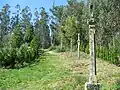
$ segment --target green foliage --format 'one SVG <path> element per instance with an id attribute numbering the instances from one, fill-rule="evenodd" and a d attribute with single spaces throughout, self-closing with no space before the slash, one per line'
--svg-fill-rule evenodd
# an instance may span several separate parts
<path id="1" fill-rule="evenodd" d="M 28 44 L 24 43 L 26 44 L 21 45 L 21 47 L 19 49 L 17 53 L 18 64 L 23 65 L 25 63 L 30 63 L 32 60 L 33 59 L 32 54 L 32 48 L 31 50 L 28 46 Z M 34 53 L 33 54 L 34 56 Z"/>
<path id="2" fill-rule="evenodd" d="M 19 48 L 11 48 L 13 47 L 8 48 L 8 47 L 0 49 L 0 61 L 1 67 L 10 68 L 18 68 L 19 66 L 19 68 L 29 64 L 33 62 L 34 61 L 36 57 L 36 53 L 33 48 L 30 48 L 26 42 L 25 44 L 21 45 L 22 46 L 18 49 Z"/>
<path id="3" fill-rule="evenodd" d="M 88 43 L 85 49 L 85 51 L 88 55 L 89 53 L 89 43 Z"/>
<path id="4" fill-rule="evenodd" d="M 9 43 L 12 48 L 19 48 L 23 42 L 23 34 L 20 28 L 20 25 L 17 25 L 13 31 L 12 35 L 10 39 Z"/>
<path id="5" fill-rule="evenodd" d="M 116 50 L 117 49 L 113 48 L 108 49 L 108 47 L 105 47 L 101 46 L 101 50 L 99 46 L 97 46 L 96 49 L 97 53 L 97 57 L 98 57 L 104 60 L 108 61 L 113 64 L 118 65 L 119 65 L 120 62 L 119 61 L 118 55 Z"/>
<path id="6" fill-rule="evenodd" d="M 69 43 L 71 39 L 72 37 L 73 43 L 74 45 L 77 41 L 76 42 L 77 37 L 76 39 L 77 35 L 77 30 L 78 24 L 76 18 L 73 16 L 69 16 L 67 19 L 66 17 L 65 26 L 63 26 L 63 31 L 64 29 L 65 34 L 64 34 L 67 41 L 68 39 Z M 69 45 L 70 45 L 71 44 L 69 44 Z"/>
<path id="7" fill-rule="evenodd" d="M 32 20 L 32 15 L 30 7 L 27 6 L 21 10 L 19 5 L 16 6 L 16 11 L 12 17 L 10 17 L 11 12 L 10 11 L 10 7 L 7 3 L 0 11 L 0 47 L 3 47 L 0 51 L 1 57 L 0 56 L 1 64 L 5 66 L 13 67 L 16 65 L 15 63 L 21 64 L 26 63 L 28 63 L 34 60 L 35 56 L 38 56 L 39 52 L 42 52 L 38 49 L 42 48 L 46 49 L 50 47 L 50 43 L 51 41 L 51 45 L 57 45 L 59 46 L 61 42 L 62 47 L 63 45 L 63 50 L 60 49 L 60 47 L 52 47 L 49 49 L 57 49 L 57 51 L 64 51 L 69 50 L 70 46 L 70 41 L 72 41 L 73 49 L 76 50 L 77 44 L 77 34 L 80 33 L 80 40 L 81 44 L 80 46 L 80 50 L 84 52 L 89 53 L 89 28 L 88 26 L 89 16 L 88 4 L 78 0 L 68 0 L 68 4 L 67 5 L 55 6 L 53 3 L 53 7 L 49 10 L 53 13 L 52 14 L 49 18 L 49 16 L 44 7 L 41 7 L 40 11 L 36 9 L 35 8 L 35 13 L 34 24 L 32 24 L 31 18 Z M 97 57 L 98 57 L 105 60 L 110 62 L 116 65 L 119 65 L 120 63 L 118 56 L 120 56 L 120 46 L 119 48 L 120 32 L 119 30 L 120 26 L 120 19 L 119 21 L 120 15 L 119 16 L 120 5 L 119 0 L 113 1 L 115 0 L 104 0 L 96 1 L 94 0 L 92 1 L 95 7 L 93 13 L 94 13 L 94 17 L 96 24 L 95 23 L 96 29 L 96 43 L 97 45 L 101 45 L 101 47 L 97 46 Z M 110 47 L 108 49 L 108 47 L 110 43 Z M 50 30 L 49 27 L 49 23 L 50 25 Z M 50 32 L 51 30 L 51 34 L 50 36 Z M 51 35 L 51 40 L 50 38 Z M 5 46 L 8 45 L 7 47 Z M 8 64 L 10 63 L 11 65 Z"/>
<path id="8" fill-rule="evenodd" d="M 27 43 L 30 43 L 33 38 L 34 34 L 33 30 L 33 26 L 31 25 L 27 27 L 26 32 L 24 38 Z"/>
<path id="9" fill-rule="evenodd" d="M 35 14 L 36 18 L 35 23 L 35 36 L 37 36 L 41 45 L 40 47 L 45 48 L 49 48 L 50 44 L 50 32 L 48 24 L 49 17 L 48 14 L 45 10 L 45 8 L 41 7 L 41 11 L 39 13 L 39 10 L 38 12 L 36 8 Z"/>
<path id="10" fill-rule="evenodd" d="M 1 48 L 0 51 L 0 59 L 1 67 L 10 68 L 14 68 L 15 63 L 16 59 L 17 54 L 16 56 L 17 50 L 18 49 L 13 48 L 9 47 L 11 48 L 6 47 L 5 48 Z"/>
<path id="11" fill-rule="evenodd" d="M 33 49 L 37 55 L 38 50 L 40 46 L 40 43 L 38 37 L 35 36 L 32 40 L 30 44 L 30 47 L 33 48 Z"/>
<path id="12" fill-rule="evenodd" d="M 30 23 L 31 20 L 32 16 L 32 15 L 30 7 L 26 6 L 24 6 L 26 7 L 21 10 L 21 14 L 22 18 L 21 17 L 22 21 L 21 23 L 25 26 L 22 28 L 26 29 L 28 25 L 29 27 Z"/>
<path id="13" fill-rule="evenodd" d="M 58 52 L 65 52 L 66 51 L 65 47 L 62 48 L 62 50 L 60 46 L 57 46 L 55 51 Z"/>
<path id="14" fill-rule="evenodd" d="M 65 52 L 66 51 L 65 47 L 62 47 L 62 50 L 60 46 L 52 46 L 48 49 L 51 51 L 61 52 Z"/>
<path id="15" fill-rule="evenodd" d="M 51 51 L 56 49 L 56 46 L 52 46 L 48 49 Z"/>
<path id="16" fill-rule="evenodd" d="M 10 22 L 10 6 L 7 4 L 5 4 L 0 11 L 0 46 L 3 47 L 4 47 L 5 42 L 9 40 L 6 39 L 6 40 L 3 38 L 9 38 L 7 35 L 9 34 L 10 28 L 9 24 Z"/>
<path id="17" fill-rule="evenodd" d="M 84 2 L 76 0 L 68 0 L 68 4 L 65 6 L 54 6 L 53 4 L 53 8 L 51 10 L 53 19 L 51 24 L 51 28 L 53 31 L 53 36 L 57 34 L 55 33 L 59 34 L 56 37 L 60 45 L 61 39 L 62 37 L 63 41 L 63 46 L 70 48 L 70 40 L 72 37 L 73 41 L 73 45 L 76 45 L 77 47 L 76 41 L 77 43 L 77 33 L 80 33 L 80 42 L 81 40 L 80 50 L 84 52 L 89 53 L 89 45 L 85 45 L 84 41 L 88 42 L 89 40 L 89 29 L 88 24 L 90 14 L 89 16 L 88 12 L 89 14 L 88 1 L 86 5 Z M 96 44 L 101 45 L 101 50 L 99 47 L 95 47 L 97 48 L 97 56 L 100 58 L 110 62 L 114 64 L 118 64 L 119 60 L 118 62 L 117 56 L 118 57 L 120 53 L 119 52 L 120 49 L 119 44 L 120 44 L 119 42 L 120 30 L 119 32 L 120 24 L 119 26 L 120 21 L 119 20 L 120 16 L 119 13 L 118 15 L 120 7 L 119 9 L 120 4 L 119 3 L 118 4 L 119 0 L 116 1 L 112 0 L 105 0 L 95 1 L 96 0 L 92 1 L 95 7 L 93 12 L 94 14 L 95 23 L 96 29 Z M 115 46 L 114 47 L 118 49 L 114 50 L 116 49 L 113 49 L 112 44 L 110 47 L 110 49 L 108 49 L 108 44 L 111 44 L 115 42 Z M 115 38 L 117 41 L 118 42 L 114 41 Z M 114 21 L 114 25 L 113 23 Z M 58 36 L 60 37 L 57 37 Z"/>
<path id="18" fill-rule="evenodd" d="M 119 90 L 120 88 L 120 80 L 117 80 L 115 86 L 114 85 L 115 89 L 115 90 Z"/>
<path id="19" fill-rule="evenodd" d="M 83 41 L 80 45 L 80 51 L 83 51 L 84 52 L 85 47 L 83 43 Z"/>

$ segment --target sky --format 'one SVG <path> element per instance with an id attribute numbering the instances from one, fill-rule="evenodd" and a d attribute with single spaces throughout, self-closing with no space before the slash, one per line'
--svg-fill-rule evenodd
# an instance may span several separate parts
<path id="1" fill-rule="evenodd" d="M 3 5 L 8 4 L 11 6 L 11 10 L 13 13 L 15 9 L 14 8 L 18 3 L 21 7 L 22 8 L 26 7 L 24 6 L 29 6 L 30 7 L 32 12 L 33 12 L 35 8 L 37 8 L 44 7 L 49 14 L 49 8 L 53 7 L 52 6 L 54 1 L 55 1 L 55 5 L 66 5 L 67 4 L 67 0 L 0 0 L 0 11 L 1 9 L 3 6 Z"/>

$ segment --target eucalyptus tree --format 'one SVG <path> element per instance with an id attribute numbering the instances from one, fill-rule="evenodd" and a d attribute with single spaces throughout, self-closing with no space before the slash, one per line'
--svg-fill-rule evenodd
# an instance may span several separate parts
<path id="1" fill-rule="evenodd" d="M 16 11 L 12 13 L 12 17 L 9 19 L 11 19 L 10 21 L 11 33 L 13 31 L 14 27 L 20 23 L 20 11 L 21 9 L 19 4 L 18 3 L 15 7 Z"/>
<path id="2" fill-rule="evenodd" d="M 64 23 L 66 17 L 65 12 L 65 7 L 63 5 L 59 6 L 55 6 L 53 3 L 53 6 L 50 10 L 52 13 L 50 27 L 51 27 L 51 31 L 52 39 L 54 44 L 57 45 L 61 42 L 61 43 L 63 42 L 59 40 L 62 40 L 62 35 L 63 37 L 62 33 L 63 35 L 63 31 L 61 30 Z"/>
<path id="3" fill-rule="evenodd" d="M 20 22 L 21 20 L 21 26 L 24 34 L 26 32 L 26 28 L 30 26 L 28 25 L 32 25 L 31 24 L 32 15 L 30 7 L 26 6 L 26 7 L 22 9 L 21 14 L 21 18 Z"/>
<path id="4" fill-rule="evenodd" d="M 42 47 L 44 48 L 48 48 L 50 45 L 50 32 L 48 24 L 49 22 L 48 23 L 49 19 L 49 16 L 45 10 L 46 9 L 42 7 L 41 10 L 40 14 L 41 16 L 39 24 L 40 23 L 41 34 L 42 38 L 41 36 L 42 41 L 41 39 Z"/>
<path id="5" fill-rule="evenodd" d="M 0 46 L 2 46 L 2 44 L 6 41 L 8 33 L 9 33 L 10 27 L 9 29 L 10 19 L 10 7 L 7 3 L 6 5 L 4 5 L 0 13 Z"/>
<path id="6" fill-rule="evenodd" d="M 74 16 L 70 16 L 66 19 L 64 28 L 63 28 L 65 32 L 65 36 L 69 46 L 70 41 L 72 43 L 70 44 L 71 46 L 70 45 L 71 49 L 72 52 L 72 46 L 76 44 L 77 44 L 77 33 L 78 23 L 75 17 Z"/>
<path id="7" fill-rule="evenodd" d="M 40 22 L 39 24 L 40 18 L 40 12 L 36 9 L 38 8 L 35 8 L 34 15 L 35 16 L 34 21 L 34 35 L 33 39 L 34 41 L 37 40 L 38 46 L 39 47 L 41 47 L 41 35 Z"/>
<path id="8" fill-rule="evenodd" d="M 67 15 L 72 16 L 74 16 L 76 18 L 79 25 L 78 26 L 78 30 L 76 30 L 80 33 L 81 39 L 82 42 L 83 40 L 84 39 L 86 35 L 85 35 L 88 30 L 87 26 L 86 23 L 87 25 L 88 11 L 87 6 L 84 1 L 72 0 L 68 0 L 67 11 Z"/>
<path id="9" fill-rule="evenodd" d="M 66 31 L 64 29 L 66 23 L 66 19 L 69 19 L 66 17 L 70 17 L 74 16 L 76 20 L 77 24 L 80 24 L 77 26 L 77 30 L 76 33 L 79 33 L 80 33 L 81 41 L 81 42 L 85 42 L 88 38 L 86 34 L 88 34 L 88 28 L 86 24 L 87 22 L 87 15 L 88 17 L 87 13 L 88 15 L 87 10 L 87 8 L 84 2 L 82 1 L 78 2 L 78 0 L 68 0 L 68 4 L 64 6 L 53 6 L 52 10 L 51 8 L 52 15 L 53 13 L 52 17 L 52 21 L 51 26 L 53 31 L 54 30 L 53 32 L 55 32 L 54 35 L 55 33 L 57 37 L 58 36 L 60 37 L 56 40 L 59 40 L 59 44 L 61 41 L 61 48 L 62 46 L 62 42 L 68 44 L 70 43 L 68 42 L 64 42 L 66 41 L 70 41 L 68 40 L 67 39 L 65 35 Z M 77 34 L 76 35 L 75 39 L 77 38 Z M 57 31 L 57 34 L 56 33 Z"/>
<path id="10" fill-rule="evenodd" d="M 12 34 L 11 35 L 11 39 L 10 37 L 9 43 L 10 47 L 15 48 L 20 48 L 20 47 L 24 42 L 23 41 L 24 37 L 23 39 L 24 36 L 21 29 L 21 25 L 19 23 L 18 26 L 17 24 L 13 30 Z"/>
<path id="11" fill-rule="evenodd" d="M 29 45 L 32 40 L 34 35 L 34 32 L 33 25 L 29 25 L 28 27 L 27 25 L 26 31 L 24 37 L 24 41 L 28 43 Z"/>
<path id="12" fill-rule="evenodd" d="M 34 31 L 36 36 L 39 38 L 40 46 L 40 47 L 44 48 L 48 48 L 50 45 L 50 31 L 48 23 L 49 23 L 49 16 L 47 12 L 46 13 L 45 8 L 41 7 L 39 12 L 36 8 L 34 13 L 35 15 L 35 17 L 34 21 L 35 19 L 34 27 L 35 31 Z"/>

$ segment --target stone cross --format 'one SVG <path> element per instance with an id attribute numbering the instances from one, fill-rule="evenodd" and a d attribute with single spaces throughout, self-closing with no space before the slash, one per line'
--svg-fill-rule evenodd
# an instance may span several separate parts
<path id="1" fill-rule="evenodd" d="M 80 59 L 80 34 L 78 32 L 78 42 L 77 40 L 78 44 L 78 59 Z"/>
<path id="2" fill-rule="evenodd" d="M 96 49 L 95 45 L 96 47 L 95 42 L 95 22 L 93 12 L 93 4 L 92 0 L 91 1 L 89 4 L 91 5 L 89 5 L 90 13 L 89 28 L 89 45 L 90 49 L 89 47 L 90 53 L 90 69 L 89 82 L 88 81 L 85 85 L 85 90 L 101 90 L 101 84 L 99 83 L 97 83 L 96 74 L 97 74 L 96 71 Z"/>

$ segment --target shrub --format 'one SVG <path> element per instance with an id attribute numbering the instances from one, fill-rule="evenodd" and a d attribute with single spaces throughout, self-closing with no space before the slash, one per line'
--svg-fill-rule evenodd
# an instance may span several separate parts
<path id="1" fill-rule="evenodd" d="M 85 49 L 85 51 L 88 55 L 89 53 L 89 43 L 88 43 Z"/>
<path id="2" fill-rule="evenodd" d="M 10 47 L 14 48 L 18 48 L 22 45 L 23 41 L 23 33 L 20 27 L 20 25 L 19 25 L 15 26 L 15 27 L 11 36 L 9 42 Z"/>
<path id="3" fill-rule="evenodd" d="M 18 63 L 22 65 L 23 65 L 24 62 L 26 62 L 26 60 L 29 60 L 28 55 L 29 55 L 28 52 L 28 45 L 27 44 L 23 44 L 19 49 L 17 53 L 17 60 L 18 58 L 17 63 Z"/>
<path id="4" fill-rule="evenodd" d="M 100 46 L 96 46 L 96 56 L 99 57 L 100 50 Z"/>
<path id="5" fill-rule="evenodd" d="M 119 56 L 117 50 L 114 48 L 109 48 L 108 50 L 108 47 L 105 47 L 101 46 L 101 51 L 99 47 L 96 48 L 97 52 L 97 57 L 98 57 L 107 61 L 108 61 L 113 64 L 118 65 L 120 64 L 118 56 Z"/>
<path id="6" fill-rule="evenodd" d="M 60 46 L 59 46 L 57 47 L 56 48 L 56 52 L 65 52 L 66 51 L 64 46 L 61 50 Z"/>
<path id="7" fill-rule="evenodd" d="M 24 40 L 28 43 L 30 44 L 31 40 L 32 40 L 34 35 L 33 27 L 34 26 L 31 25 L 27 26 L 26 31 L 24 36 Z"/>
<path id="8" fill-rule="evenodd" d="M 34 37 L 31 42 L 30 44 L 30 48 L 33 48 L 33 53 L 37 56 L 39 52 L 38 52 L 40 45 L 38 37 Z"/>
<path id="9" fill-rule="evenodd" d="M 77 46 L 75 45 L 73 45 L 72 51 L 75 52 L 77 50 Z M 63 49 L 65 49 L 64 47 Z"/>
<path id="10" fill-rule="evenodd" d="M 84 44 L 82 42 L 80 45 L 80 50 L 84 52 Z"/>
<path id="11" fill-rule="evenodd" d="M 33 48 L 30 48 L 26 42 L 25 44 L 21 45 L 22 46 L 18 49 L 19 48 L 13 48 L 9 47 L 1 48 L 0 51 L 0 65 L 1 67 L 10 68 L 18 68 L 19 66 L 19 68 L 29 64 L 33 62 L 34 61 L 36 57 L 36 53 Z"/>
<path id="12" fill-rule="evenodd" d="M 51 51 L 56 49 L 56 46 L 52 46 L 48 49 Z"/>
<path id="13" fill-rule="evenodd" d="M 4 66 L 5 67 L 14 68 L 16 58 L 16 54 L 17 50 L 14 48 L 8 47 L 10 48 L 6 47 L 1 49 L 0 50 L 0 63 L 2 67 Z"/>
<path id="14" fill-rule="evenodd" d="M 18 66 L 21 65 L 19 66 L 23 66 L 30 63 L 34 61 L 36 53 L 35 55 L 35 52 L 33 48 L 29 47 L 27 43 L 26 43 L 22 45 L 19 49 L 17 53 L 17 60 L 18 58 L 17 62 Z"/>

